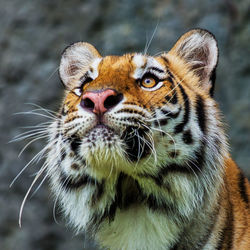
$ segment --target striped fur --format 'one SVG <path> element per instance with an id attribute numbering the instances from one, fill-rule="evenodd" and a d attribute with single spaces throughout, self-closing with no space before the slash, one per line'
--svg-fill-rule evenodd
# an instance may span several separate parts
<path id="1" fill-rule="evenodd" d="M 250 247 L 249 210 L 250 189 L 248 181 L 230 157 L 217 103 L 212 97 L 214 85 L 214 74 L 217 61 L 217 45 L 215 39 L 209 32 L 202 30 L 192 30 L 181 37 L 170 51 L 157 57 L 153 57 L 137 53 L 120 56 L 111 56 L 101 57 L 94 47 L 85 43 L 78 43 L 66 49 L 63 55 L 60 67 L 61 78 L 67 89 L 58 120 L 50 128 L 51 143 L 55 145 L 48 151 L 47 163 L 52 189 L 70 223 L 79 231 L 86 231 L 104 248 L 116 250 L 153 249 L 246 249 Z M 111 89 L 123 95 L 123 99 L 117 103 L 100 117 L 82 107 L 82 94 L 100 90 Z M 152 88 L 145 87 L 141 81 L 147 77 L 157 82 Z"/>

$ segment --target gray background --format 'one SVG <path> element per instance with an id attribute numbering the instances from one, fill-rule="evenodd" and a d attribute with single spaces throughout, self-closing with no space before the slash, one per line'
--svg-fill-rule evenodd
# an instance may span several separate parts
<path id="1" fill-rule="evenodd" d="M 99 0 L 85 1 L 76 0 L 66 1 L 36 0 L 0 0 L 0 144 L 0 250 L 54 250 L 83 249 L 85 243 L 85 249 L 96 249 L 90 241 L 83 242 L 84 235 L 73 236 L 73 231 L 65 227 L 65 223 L 57 213 L 58 225 L 53 218 L 53 202 L 49 194 L 48 186 L 46 182 L 35 195 L 32 199 L 28 199 L 23 214 L 23 225 L 21 230 L 18 226 L 18 213 L 23 198 L 32 180 L 32 176 L 39 168 L 41 164 L 36 165 L 28 168 L 11 189 L 8 188 L 12 180 L 30 159 L 36 153 L 42 148 L 44 141 L 39 141 L 33 144 L 18 159 L 17 154 L 27 142 L 7 143 L 15 136 L 24 131 L 21 127 L 33 125 L 47 120 L 39 117 L 32 116 L 12 115 L 17 112 L 30 110 L 34 108 L 26 104 L 31 102 L 56 111 L 61 100 L 63 91 L 56 71 L 59 63 L 61 52 L 67 44 L 77 41 L 87 41 L 95 45 L 104 55 L 110 54 L 120 54 L 132 51 L 143 51 L 147 40 L 149 40 L 157 24 L 158 28 L 149 49 L 149 54 L 155 54 L 164 50 L 169 50 L 179 36 L 191 28 L 199 27 L 207 29 L 214 33 L 218 40 L 220 51 L 220 58 L 217 74 L 216 97 L 224 114 L 233 157 L 249 178 L 250 146 L 250 64 L 249 60 L 250 20 L 248 0 L 216 0 L 198 1 L 193 0 L 171 1 L 136 0 L 104 1 Z"/>

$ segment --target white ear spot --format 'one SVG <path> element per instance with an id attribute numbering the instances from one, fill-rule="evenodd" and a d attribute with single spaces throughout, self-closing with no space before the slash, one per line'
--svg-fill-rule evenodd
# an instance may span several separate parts
<path id="1" fill-rule="evenodd" d="M 75 87 L 73 83 L 76 78 L 81 74 L 82 75 L 87 72 L 91 63 L 97 58 L 101 57 L 98 51 L 91 45 L 87 43 L 81 42 L 72 45 L 65 50 L 62 56 L 59 69 L 60 76 L 62 81 L 65 85 L 66 87 L 70 88 Z"/>

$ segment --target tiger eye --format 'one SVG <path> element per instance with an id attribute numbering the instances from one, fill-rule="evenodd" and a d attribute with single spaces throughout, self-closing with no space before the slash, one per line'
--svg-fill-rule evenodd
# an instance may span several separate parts
<path id="1" fill-rule="evenodd" d="M 152 77 L 146 77 L 142 79 L 141 84 L 142 86 L 146 88 L 150 88 L 154 87 L 157 83 L 155 79 Z"/>

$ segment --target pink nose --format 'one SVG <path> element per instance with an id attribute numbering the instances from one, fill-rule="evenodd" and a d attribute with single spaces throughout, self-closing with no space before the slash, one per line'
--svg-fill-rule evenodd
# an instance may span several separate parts
<path id="1" fill-rule="evenodd" d="M 107 90 L 92 92 L 86 92 L 83 96 L 80 104 L 83 108 L 88 110 L 96 114 L 102 115 L 103 114 L 110 109 L 114 107 L 123 99 L 123 95 L 121 94 L 116 94 L 118 93 L 111 89 L 105 89 Z"/>

